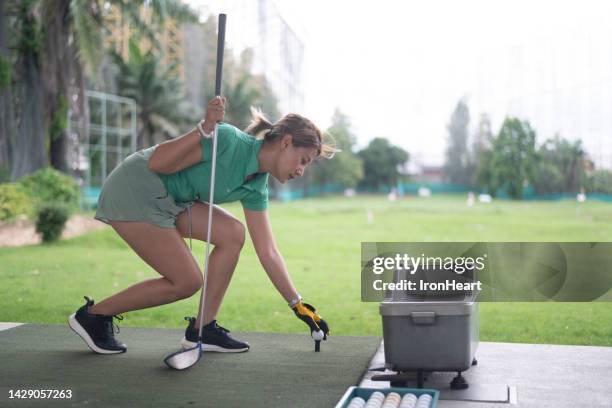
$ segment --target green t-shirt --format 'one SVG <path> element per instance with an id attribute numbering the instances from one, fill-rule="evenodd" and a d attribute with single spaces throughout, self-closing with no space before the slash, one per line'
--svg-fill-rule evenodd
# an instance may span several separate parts
<path id="1" fill-rule="evenodd" d="M 268 173 L 258 173 L 252 180 L 246 181 L 246 177 L 258 172 L 259 165 L 257 157 L 263 142 L 229 124 L 219 123 L 217 133 L 217 152 L 214 200 L 215 204 L 238 201 L 242 203 L 243 207 L 255 211 L 262 211 L 267 208 L 268 198 Z M 184 202 L 196 200 L 208 202 L 210 191 L 210 180 L 212 164 L 212 138 L 201 139 L 201 145 L 203 149 L 203 158 L 201 162 L 172 174 L 158 174 L 170 195 L 178 202 Z"/>

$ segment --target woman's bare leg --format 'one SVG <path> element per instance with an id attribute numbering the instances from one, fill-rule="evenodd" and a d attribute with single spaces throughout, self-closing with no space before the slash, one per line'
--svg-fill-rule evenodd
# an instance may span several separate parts
<path id="1" fill-rule="evenodd" d="M 204 324 L 207 324 L 216 317 L 225 293 L 228 287 L 239 258 L 240 252 L 245 242 L 245 229 L 241 222 L 228 212 L 217 206 L 213 206 L 212 242 L 215 246 L 210 254 L 204 315 Z M 196 202 L 191 210 L 192 226 L 192 237 L 205 242 L 208 226 L 208 204 Z M 189 237 L 189 219 L 188 212 L 184 211 L 178 216 L 176 225 L 179 232 L 183 237 Z M 200 322 L 200 316 L 197 317 L 196 328 Z"/>
<path id="2" fill-rule="evenodd" d="M 155 270 L 162 275 L 162 278 L 147 280 L 136 284 L 92 306 L 89 313 L 108 315 L 113 315 L 130 311 L 152 307 L 173 302 L 177 300 L 189 297 L 198 291 L 202 285 L 202 276 L 197 264 L 179 233 L 175 228 L 163 228 L 144 222 L 110 221 L 111 225 L 116 231 L 143 260 Z"/>

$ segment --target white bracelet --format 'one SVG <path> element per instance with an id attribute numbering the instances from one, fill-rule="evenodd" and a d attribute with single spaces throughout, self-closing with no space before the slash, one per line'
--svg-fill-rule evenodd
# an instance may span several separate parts
<path id="1" fill-rule="evenodd" d="M 197 128 L 202 138 L 209 138 L 213 135 L 214 131 L 207 134 L 205 132 L 202 125 L 204 121 L 200 121 L 197 125 Z"/>
<path id="2" fill-rule="evenodd" d="M 301 302 L 302 298 L 299 294 L 298 294 L 296 298 L 295 298 L 288 304 L 290 308 L 292 308 L 297 305 L 297 304 Z"/>

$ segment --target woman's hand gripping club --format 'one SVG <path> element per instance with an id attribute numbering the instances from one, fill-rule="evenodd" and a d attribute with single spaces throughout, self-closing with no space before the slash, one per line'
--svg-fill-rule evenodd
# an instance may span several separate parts
<path id="1" fill-rule="evenodd" d="M 214 129 L 216 124 L 223 121 L 224 119 L 226 103 L 227 101 L 225 97 L 217 96 L 208 102 L 205 113 L 205 119 L 198 125 L 202 127 L 204 134 L 212 136 Z"/>

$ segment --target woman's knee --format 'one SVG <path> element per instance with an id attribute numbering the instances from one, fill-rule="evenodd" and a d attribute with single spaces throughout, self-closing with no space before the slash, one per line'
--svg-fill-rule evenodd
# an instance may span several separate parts
<path id="1" fill-rule="evenodd" d="M 230 225 L 228 229 L 227 234 L 226 242 L 224 242 L 225 245 L 235 247 L 241 249 L 244 245 L 246 237 L 246 229 L 244 225 L 238 220 L 234 220 Z"/>
<path id="2" fill-rule="evenodd" d="M 188 298 L 195 294 L 202 288 L 203 284 L 203 279 L 200 273 L 198 274 L 182 280 L 180 282 L 173 284 L 174 288 L 175 294 L 177 298 L 182 299 Z"/>

